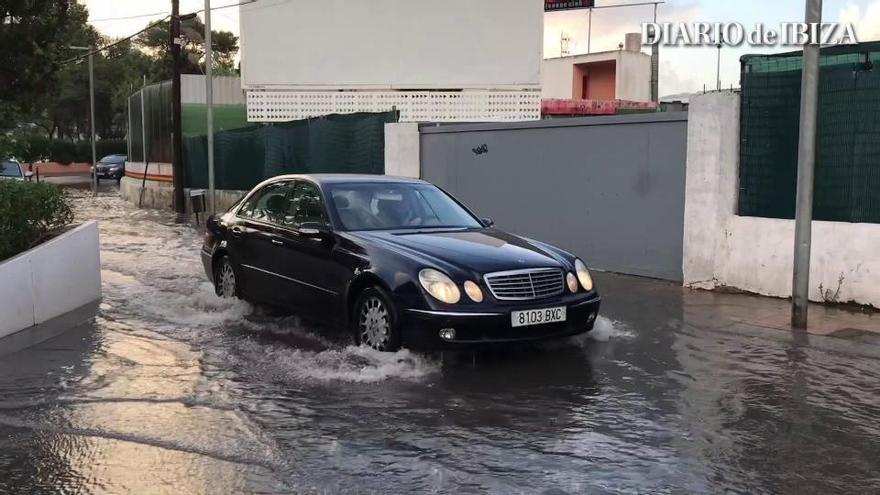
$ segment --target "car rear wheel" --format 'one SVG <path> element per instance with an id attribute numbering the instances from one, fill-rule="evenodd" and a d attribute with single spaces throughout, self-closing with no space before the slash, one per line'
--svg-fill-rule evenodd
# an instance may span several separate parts
<path id="1" fill-rule="evenodd" d="M 357 342 L 377 350 L 391 352 L 398 350 L 400 346 L 400 339 L 395 308 L 390 299 L 379 288 L 369 288 L 362 292 L 357 299 L 354 308 L 354 329 Z"/>
<path id="2" fill-rule="evenodd" d="M 218 296 L 224 298 L 229 298 L 238 297 L 238 287 L 235 272 L 227 255 L 223 257 L 216 265 L 214 276 L 214 281 L 215 291 Z"/>

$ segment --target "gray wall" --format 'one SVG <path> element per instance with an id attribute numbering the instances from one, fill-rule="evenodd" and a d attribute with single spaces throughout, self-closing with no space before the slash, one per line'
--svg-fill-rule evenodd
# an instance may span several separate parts
<path id="1" fill-rule="evenodd" d="M 548 120 L 535 122 L 425 126 L 420 127 L 422 177 L 449 191 L 480 215 L 492 217 L 499 228 L 554 244 L 581 256 L 589 266 L 605 270 L 678 281 L 682 281 L 682 245 L 684 216 L 687 113 L 657 113 L 635 115 Z"/>

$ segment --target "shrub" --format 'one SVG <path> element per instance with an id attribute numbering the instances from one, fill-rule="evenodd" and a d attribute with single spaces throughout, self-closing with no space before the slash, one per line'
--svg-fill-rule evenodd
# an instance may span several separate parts
<path id="1" fill-rule="evenodd" d="M 0 261 L 31 248 L 73 221 L 73 214 L 69 198 L 59 187 L 50 184 L 11 180 L 0 180 Z"/>
<path id="2" fill-rule="evenodd" d="M 52 140 L 49 145 L 49 159 L 52 161 L 67 165 L 75 161 L 76 159 L 76 146 L 74 143 L 62 140 Z"/>
<path id="3" fill-rule="evenodd" d="M 98 161 L 105 156 L 113 154 L 127 154 L 127 145 L 125 140 L 117 139 L 101 140 L 96 142 L 96 157 Z M 92 159 L 91 141 L 81 141 L 76 143 L 75 161 L 81 163 L 91 163 Z"/>

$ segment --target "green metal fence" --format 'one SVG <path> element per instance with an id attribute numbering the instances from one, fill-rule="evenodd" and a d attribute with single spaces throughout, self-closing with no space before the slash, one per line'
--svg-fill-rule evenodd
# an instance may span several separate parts
<path id="1" fill-rule="evenodd" d="M 814 209 L 815 220 L 880 223 L 880 42 L 823 49 L 821 53 Z M 795 209 L 802 56 L 797 52 L 777 55 L 749 55 L 742 58 L 741 138 L 739 177 L 739 215 L 789 219 L 794 218 Z"/>
<path id="2" fill-rule="evenodd" d="M 384 123 L 397 122 L 397 112 L 336 115 L 268 126 L 254 126 L 215 133 L 214 141 L 215 183 L 218 189 L 247 190 L 268 177 L 290 173 L 351 173 L 384 174 Z M 184 138 L 183 145 L 186 183 L 187 187 L 207 188 L 207 138 L 203 136 Z"/>
<path id="3" fill-rule="evenodd" d="M 129 160 L 135 162 L 144 162 L 144 150 L 147 155 L 147 161 L 151 163 L 160 162 L 171 162 L 172 153 L 171 133 L 172 129 L 172 89 L 171 80 L 147 86 L 129 96 L 130 125 L 129 134 L 131 142 Z M 145 132 L 142 127 L 142 113 L 144 114 Z M 146 146 L 144 146 L 143 137 L 146 137 Z"/>

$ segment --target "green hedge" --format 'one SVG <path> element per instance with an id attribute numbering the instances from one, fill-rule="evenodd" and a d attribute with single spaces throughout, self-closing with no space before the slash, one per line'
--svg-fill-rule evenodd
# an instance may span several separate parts
<path id="1" fill-rule="evenodd" d="M 71 222 L 73 217 L 70 201 L 64 191 L 58 187 L 50 184 L 12 180 L 0 180 L 0 262 L 28 249 L 43 241 L 49 236 Z"/>
<path id="2" fill-rule="evenodd" d="M 16 139 L 10 145 L 8 150 L 0 154 L 7 156 L 13 156 L 24 162 L 34 162 L 44 159 L 66 165 L 72 163 L 90 163 L 92 159 L 91 141 L 72 142 L 63 140 L 49 140 L 37 134 Z M 96 152 L 98 161 L 105 155 L 117 154 L 127 154 L 127 142 L 122 139 L 107 139 L 96 142 Z"/>

